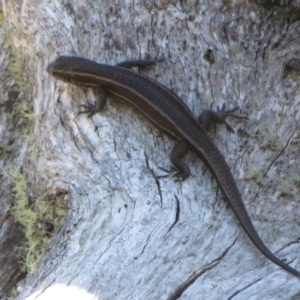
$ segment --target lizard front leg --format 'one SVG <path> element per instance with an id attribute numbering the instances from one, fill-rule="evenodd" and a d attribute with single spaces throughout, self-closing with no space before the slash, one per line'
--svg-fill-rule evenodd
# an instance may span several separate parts
<path id="1" fill-rule="evenodd" d="M 97 99 L 96 103 L 92 104 L 91 103 L 85 104 L 81 104 L 80 107 L 84 107 L 86 109 L 82 111 L 77 112 L 79 113 L 77 114 L 88 113 L 88 116 L 86 117 L 90 117 L 92 116 L 98 112 L 102 111 L 107 101 L 107 93 L 105 89 L 101 87 L 96 87 L 98 88 L 94 88 L 94 92 Z"/>
<path id="2" fill-rule="evenodd" d="M 97 99 L 96 103 L 92 104 L 90 103 L 86 104 L 82 104 L 79 106 L 84 108 L 84 110 L 79 112 L 77 114 L 88 113 L 88 117 L 90 117 L 99 112 L 102 111 L 107 101 L 107 93 L 105 89 L 101 87 L 98 87 L 93 89 L 95 95 Z M 159 62 L 160 62 L 164 61 L 164 57 L 159 59 L 147 60 L 137 60 L 125 61 L 117 64 L 115 65 L 124 68 L 131 68 L 135 67 L 142 68 L 144 67 L 153 65 Z"/>

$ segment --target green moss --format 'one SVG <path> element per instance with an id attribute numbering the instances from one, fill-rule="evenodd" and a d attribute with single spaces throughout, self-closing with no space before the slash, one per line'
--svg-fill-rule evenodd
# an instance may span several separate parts
<path id="1" fill-rule="evenodd" d="M 251 166 L 250 165 L 246 173 L 245 174 L 244 179 L 249 181 L 251 180 L 255 181 L 258 185 L 262 186 L 266 186 L 268 184 L 268 180 L 267 180 L 265 175 L 261 173 L 254 171 L 253 167 Z"/>
<path id="2" fill-rule="evenodd" d="M 4 16 L 2 11 L 0 9 L 0 26 L 2 27 L 3 26 Z"/>
<path id="3" fill-rule="evenodd" d="M 298 175 L 294 178 L 294 182 L 297 187 L 300 187 L 300 176 Z"/>
<path id="4" fill-rule="evenodd" d="M 33 119 L 37 116 L 29 106 L 27 101 L 24 99 L 16 103 L 14 107 L 19 116 L 28 120 L 32 120 Z"/>
<path id="5" fill-rule="evenodd" d="M 292 197 L 294 196 L 292 190 L 293 192 L 293 190 L 292 186 L 291 186 L 284 180 L 280 178 L 277 178 L 281 186 L 281 191 L 280 195 L 283 197 Z"/>
<path id="6" fill-rule="evenodd" d="M 18 120 L 18 126 L 20 126 L 20 133 L 23 143 L 26 145 L 29 156 L 33 161 L 36 159 L 38 151 L 36 147 L 34 142 L 34 138 L 32 134 L 32 121 L 36 118 L 40 117 L 43 113 L 36 114 L 33 109 L 33 103 L 30 99 L 30 87 L 26 71 L 24 64 L 25 60 L 19 49 L 15 48 L 11 37 L 9 33 L 13 30 L 7 30 L 5 38 L 5 45 L 11 48 L 11 55 L 8 66 L 8 70 L 15 81 L 15 88 L 19 91 L 15 92 L 18 96 L 17 96 L 13 103 L 12 118 Z M 21 23 L 15 28 L 20 32 L 26 31 L 25 30 Z"/>
<path id="7" fill-rule="evenodd" d="M 33 108 L 33 103 L 31 96 L 30 73 L 27 72 L 28 68 L 24 68 L 28 59 L 25 52 L 20 48 L 15 47 L 14 39 L 22 39 L 26 34 L 26 30 L 21 23 L 17 24 L 14 28 L 10 28 L 3 18 L 2 12 L 0 10 L 0 20 L 2 28 L 6 31 L 5 38 L 5 48 L 10 50 L 11 54 L 5 71 L 9 77 L 14 78 L 14 84 L 10 87 L 11 93 L 5 103 L 1 103 L 0 108 L 6 115 L 13 127 L 18 132 L 23 144 L 23 149 L 27 149 L 22 173 L 18 169 L 12 170 L 0 171 L 5 176 L 10 179 L 12 186 L 12 192 L 14 196 L 14 203 L 10 210 L 10 212 L 23 227 L 26 241 L 20 249 L 23 260 L 22 263 L 24 271 L 31 273 L 36 270 L 37 263 L 40 259 L 52 236 L 56 232 L 60 225 L 61 221 L 67 210 L 67 206 L 62 201 L 59 193 L 53 194 L 46 193 L 46 196 L 40 196 L 45 194 L 45 190 L 41 189 L 42 184 L 28 184 L 26 174 L 32 174 L 32 170 L 27 170 L 25 166 L 32 166 L 38 155 L 38 150 L 35 144 L 35 138 L 32 133 L 32 123 L 42 114 L 35 114 Z M 9 142 L 0 145 L 0 151 L 5 152 L 9 151 Z M 28 197 L 28 190 L 33 196 Z"/>
<path id="8" fill-rule="evenodd" d="M 21 249 L 23 260 L 23 270 L 31 273 L 35 272 L 37 264 L 48 244 L 52 236 L 58 229 L 67 210 L 67 206 L 58 201 L 57 196 L 53 195 L 29 201 L 27 195 L 28 188 L 25 177 L 21 172 L 15 170 L 11 170 L 3 174 L 10 179 L 13 185 L 12 189 L 15 199 L 14 205 L 10 211 L 21 224 L 24 228 L 24 232 L 27 240 Z"/>

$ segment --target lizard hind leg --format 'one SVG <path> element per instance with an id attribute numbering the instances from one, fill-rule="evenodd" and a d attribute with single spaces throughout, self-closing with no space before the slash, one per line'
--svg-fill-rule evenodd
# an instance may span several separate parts
<path id="1" fill-rule="evenodd" d="M 155 178 L 160 179 L 174 176 L 178 178 L 174 181 L 183 181 L 188 178 L 190 174 L 190 170 L 188 166 L 185 162 L 183 162 L 182 158 L 186 155 L 190 148 L 189 144 L 184 140 L 182 139 L 174 146 L 169 156 L 169 158 L 172 164 L 171 170 L 167 170 L 163 168 L 159 168 L 168 174 L 166 175 L 158 176 Z"/>
<path id="2" fill-rule="evenodd" d="M 171 162 L 173 166 L 177 169 L 177 173 L 173 174 L 177 177 L 180 178 L 181 181 L 183 181 L 189 177 L 190 173 L 190 169 L 188 166 L 182 159 L 188 152 L 190 150 L 190 146 L 186 140 L 182 139 L 174 146 L 169 156 Z"/>
<path id="3" fill-rule="evenodd" d="M 226 118 L 230 116 L 231 117 L 239 119 L 248 119 L 247 117 L 241 116 L 234 114 L 234 112 L 240 107 L 236 107 L 230 110 L 225 110 L 226 107 L 224 103 L 221 108 L 217 107 L 217 112 L 210 110 L 206 110 L 202 111 L 202 112 L 198 118 L 199 123 L 200 123 L 207 132 L 210 130 L 212 124 L 225 124 L 228 131 L 232 133 L 234 133 L 234 131 L 230 125 L 226 122 Z"/>

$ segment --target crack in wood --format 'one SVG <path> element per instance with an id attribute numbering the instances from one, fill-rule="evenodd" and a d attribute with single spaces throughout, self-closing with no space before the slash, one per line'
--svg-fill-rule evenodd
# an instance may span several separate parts
<path id="1" fill-rule="evenodd" d="M 218 257 L 211 262 L 211 263 L 204 267 L 199 271 L 193 274 L 185 281 L 178 286 L 175 290 L 167 299 L 168 300 L 175 300 L 181 297 L 184 292 L 193 284 L 194 284 L 197 279 L 208 271 L 212 269 L 219 264 L 236 242 L 236 238 L 231 245 L 225 249 L 225 251 Z"/>

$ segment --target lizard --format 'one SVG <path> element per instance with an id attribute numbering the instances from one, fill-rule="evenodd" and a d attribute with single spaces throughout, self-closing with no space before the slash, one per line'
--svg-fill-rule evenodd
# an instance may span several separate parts
<path id="1" fill-rule="evenodd" d="M 237 108 L 226 111 L 224 106 L 220 112 L 207 111 L 196 118 L 185 103 L 172 91 L 158 82 L 146 76 L 128 69 L 135 66 L 143 66 L 152 64 L 158 61 L 139 60 L 124 62 L 114 66 L 98 63 L 84 58 L 73 56 L 60 56 L 46 67 L 47 72 L 59 80 L 76 85 L 95 89 L 99 97 L 96 104 L 81 105 L 85 110 L 79 113 L 88 113 L 88 118 L 102 110 L 106 103 L 107 97 L 117 98 L 131 104 L 164 132 L 179 140 L 171 152 L 169 157 L 172 164 L 178 171 L 178 175 L 183 181 L 190 176 L 189 166 L 181 159 L 192 149 L 204 163 L 209 168 L 243 229 L 253 243 L 263 255 L 278 266 L 296 276 L 300 278 L 300 272 L 276 257 L 267 247 L 261 239 L 253 225 L 229 167 L 224 157 L 209 137 L 206 130 L 209 125 L 208 119 L 213 119 L 217 122 L 227 124 L 227 129 L 232 130 L 225 120 L 227 116 L 232 114 Z"/>

